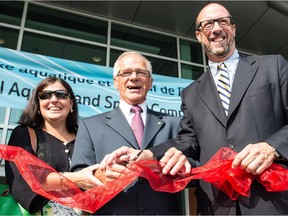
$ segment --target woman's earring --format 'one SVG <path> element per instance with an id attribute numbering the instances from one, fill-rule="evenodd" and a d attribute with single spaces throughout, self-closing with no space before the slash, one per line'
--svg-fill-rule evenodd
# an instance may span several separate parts
<path id="1" fill-rule="evenodd" d="M 41 113 L 39 109 L 37 113 L 39 114 L 37 115 L 41 115 Z"/>
<path id="2" fill-rule="evenodd" d="M 69 112 L 72 113 L 73 113 L 73 109 L 71 108 Z"/>

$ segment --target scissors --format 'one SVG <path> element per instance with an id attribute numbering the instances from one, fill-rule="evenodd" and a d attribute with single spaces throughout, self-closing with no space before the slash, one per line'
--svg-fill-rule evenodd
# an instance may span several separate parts
<path id="1" fill-rule="evenodd" d="M 137 153 L 137 154 L 133 159 L 129 160 L 128 165 L 127 163 L 126 167 L 130 167 L 132 163 L 136 161 L 142 153 L 143 152 L 143 148 L 142 150 Z"/>

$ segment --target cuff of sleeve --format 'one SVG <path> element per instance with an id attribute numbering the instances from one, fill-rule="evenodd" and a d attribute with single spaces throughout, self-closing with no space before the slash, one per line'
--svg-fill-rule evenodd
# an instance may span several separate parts
<path id="1" fill-rule="evenodd" d="M 273 150 L 273 154 L 275 155 L 277 161 L 278 160 L 282 160 L 283 158 L 281 154 L 273 147 L 272 146 Z"/>

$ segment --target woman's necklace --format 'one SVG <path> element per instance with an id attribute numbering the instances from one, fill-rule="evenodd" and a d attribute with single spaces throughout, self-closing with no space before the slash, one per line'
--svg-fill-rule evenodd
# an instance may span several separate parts
<path id="1" fill-rule="evenodd" d="M 58 135 L 48 132 L 49 131 L 45 128 L 43 128 L 43 130 L 55 137 L 63 142 L 63 144 L 65 147 L 65 148 L 64 152 L 66 153 L 69 165 L 70 167 L 71 165 L 71 159 L 69 155 L 70 151 L 68 147 L 68 143 L 69 143 L 67 140 L 69 140 L 71 137 L 70 138 L 68 134 L 66 134 L 66 136 L 61 135 L 61 134 Z M 64 140 L 66 140 L 67 141 L 63 141 Z"/>
<path id="2" fill-rule="evenodd" d="M 70 167 L 71 165 L 71 159 L 69 155 L 70 150 L 68 148 L 68 142 L 63 142 L 63 145 L 66 147 L 64 151 L 67 155 L 68 160 L 69 164 Z"/>

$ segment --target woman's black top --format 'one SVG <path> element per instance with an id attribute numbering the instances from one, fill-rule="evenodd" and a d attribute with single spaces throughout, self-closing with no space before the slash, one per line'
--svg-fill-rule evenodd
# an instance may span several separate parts
<path id="1" fill-rule="evenodd" d="M 64 172 L 69 171 L 70 165 L 70 159 L 71 159 L 74 147 L 74 140 L 69 143 L 65 145 L 62 141 L 41 129 L 35 130 L 37 138 L 37 149 L 36 156 L 48 164 L 52 167 L 59 172 Z M 5 161 L 5 171 L 7 183 L 8 183 L 13 196 L 17 202 L 18 202 L 26 209 L 31 213 L 34 213 L 40 210 L 49 200 L 33 192 L 28 185 L 19 172 L 17 168 L 14 163 L 15 162 Z M 8 145 L 17 146 L 21 147 L 31 153 L 35 154 L 31 146 L 29 134 L 28 130 L 26 126 L 17 126 L 12 132 Z"/>

